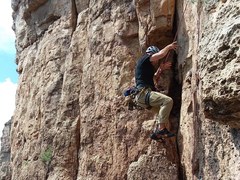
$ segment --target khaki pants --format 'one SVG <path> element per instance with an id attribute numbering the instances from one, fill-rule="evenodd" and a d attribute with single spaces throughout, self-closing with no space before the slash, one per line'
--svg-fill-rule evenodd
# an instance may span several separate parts
<path id="1" fill-rule="evenodd" d="M 157 117 L 156 119 L 157 123 L 168 123 L 169 119 L 169 116 L 173 105 L 173 101 L 172 98 L 165 95 L 161 93 L 155 91 L 151 91 L 151 90 L 149 87 L 148 89 L 144 89 L 139 93 L 136 96 L 135 100 L 138 105 L 144 108 L 145 108 L 149 107 L 145 104 L 145 98 L 148 91 L 150 92 L 150 94 L 149 103 L 152 108 L 153 111 L 158 113 Z"/>

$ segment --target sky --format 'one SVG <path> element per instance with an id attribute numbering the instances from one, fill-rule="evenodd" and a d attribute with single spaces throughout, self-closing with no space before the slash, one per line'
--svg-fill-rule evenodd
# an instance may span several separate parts
<path id="1" fill-rule="evenodd" d="M 12 117 L 15 107 L 15 97 L 18 79 L 18 75 L 16 71 L 17 65 L 16 67 L 15 60 L 16 53 L 15 46 L 15 35 L 12 29 L 12 26 L 13 22 L 12 17 L 11 0 L 1 0 L 0 3 L 0 59 L 0 136 L 2 136 L 2 131 L 5 123 Z"/>

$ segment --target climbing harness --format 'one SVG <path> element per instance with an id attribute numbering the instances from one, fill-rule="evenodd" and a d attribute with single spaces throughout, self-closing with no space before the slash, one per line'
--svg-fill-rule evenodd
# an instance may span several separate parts
<path id="1" fill-rule="evenodd" d="M 146 95 L 145 96 L 145 104 L 149 106 L 150 106 L 150 91 L 147 91 Z"/>
<path id="2" fill-rule="evenodd" d="M 145 96 L 145 104 L 147 105 L 146 109 L 151 109 L 150 100 L 150 92 L 148 89 L 147 92 Z"/>
<path id="3" fill-rule="evenodd" d="M 132 87 L 130 87 L 124 91 L 124 96 L 127 98 L 126 103 L 128 107 L 128 110 L 132 110 L 131 111 L 135 109 L 140 110 L 144 109 L 136 103 L 135 100 L 136 95 L 142 90 L 134 86 Z"/>
<path id="4" fill-rule="evenodd" d="M 142 91 L 147 91 L 144 99 L 145 101 L 144 100 L 146 107 L 144 108 L 149 110 L 152 108 L 150 104 L 150 95 L 151 91 L 150 88 L 145 87 L 139 88 L 134 86 L 129 88 L 124 91 L 124 96 L 128 98 L 127 99 L 128 110 L 132 110 L 137 109 L 137 110 L 141 110 L 145 109 L 136 103 L 136 102 L 135 98 L 138 94 L 144 92 Z"/>

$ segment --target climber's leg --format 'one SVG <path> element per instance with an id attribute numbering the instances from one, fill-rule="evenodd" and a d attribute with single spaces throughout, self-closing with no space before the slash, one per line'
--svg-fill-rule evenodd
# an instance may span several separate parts
<path id="1" fill-rule="evenodd" d="M 166 127 L 167 124 L 169 120 L 169 116 L 173 105 L 173 101 L 172 98 L 167 96 L 163 94 L 158 92 L 152 91 L 150 95 L 150 105 L 154 108 L 152 109 L 156 111 L 157 108 L 159 108 L 158 114 L 156 119 L 157 125 L 156 131 L 155 133 L 162 136 L 170 137 L 174 136 L 174 134 L 168 131 Z"/>

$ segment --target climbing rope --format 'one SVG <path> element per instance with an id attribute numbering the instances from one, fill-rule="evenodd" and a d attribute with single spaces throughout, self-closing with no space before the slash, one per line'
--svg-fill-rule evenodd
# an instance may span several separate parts
<path id="1" fill-rule="evenodd" d="M 155 75 L 156 73 L 155 78 L 157 84 L 158 84 L 160 77 L 162 71 L 161 70 L 160 65 L 156 72 Z M 179 27 L 178 25 L 177 30 L 174 37 L 173 42 L 175 42 L 176 41 L 179 28 Z M 164 63 L 167 62 L 168 59 L 170 54 L 170 50 L 167 54 L 166 58 L 163 60 Z M 184 16 L 188 2 L 185 4 L 185 5 L 181 19 L 182 19 L 183 15 Z M 168 4 L 168 9 L 169 7 L 169 2 Z"/>

